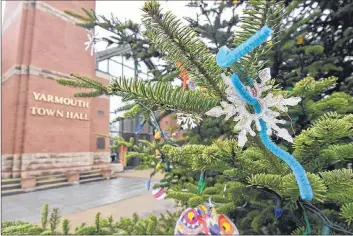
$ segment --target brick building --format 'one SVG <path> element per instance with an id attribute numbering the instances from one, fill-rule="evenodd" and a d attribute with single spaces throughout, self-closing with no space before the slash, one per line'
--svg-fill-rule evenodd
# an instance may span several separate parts
<path id="1" fill-rule="evenodd" d="M 95 134 L 100 133 L 109 134 L 109 98 L 103 96 L 91 99 L 85 98 L 77 98 L 73 96 L 77 89 L 65 87 L 56 83 L 55 78 L 60 77 L 66 77 L 72 72 L 95 78 L 104 83 L 109 83 L 108 79 L 96 72 L 95 57 L 91 57 L 88 51 L 84 51 L 84 43 L 87 39 L 87 31 L 74 25 L 75 20 L 65 14 L 63 10 L 81 11 L 81 8 L 95 8 L 95 1 L 48 1 L 7 1 L 4 16 L 2 34 L 2 177 L 9 178 L 50 175 L 72 171 L 80 171 L 105 168 L 110 162 L 109 140 L 105 138 L 98 138 Z"/>

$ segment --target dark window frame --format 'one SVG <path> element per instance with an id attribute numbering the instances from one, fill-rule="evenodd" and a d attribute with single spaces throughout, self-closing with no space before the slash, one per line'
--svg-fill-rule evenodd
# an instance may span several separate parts
<path id="1" fill-rule="evenodd" d="M 97 137 L 97 149 L 105 149 L 105 138 L 103 137 Z"/>

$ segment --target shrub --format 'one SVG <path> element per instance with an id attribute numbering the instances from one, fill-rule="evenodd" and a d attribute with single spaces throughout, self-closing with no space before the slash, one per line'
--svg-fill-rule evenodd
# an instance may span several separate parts
<path id="1" fill-rule="evenodd" d="M 64 235 L 68 235 L 69 234 L 70 226 L 70 221 L 68 219 L 64 219 L 62 223 L 62 231 Z"/>
<path id="2" fill-rule="evenodd" d="M 40 227 L 36 225 L 33 225 L 29 223 L 25 224 L 13 225 L 2 229 L 2 235 L 38 235 L 42 233 L 43 231 L 44 230 Z"/>
<path id="3" fill-rule="evenodd" d="M 48 222 L 49 206 L 48 204 L 45 204 L 42 209 L 41 222 L 41 224 L 43 229 L 47 229 L 46 228 Z"/>
<path id="4" fill-rule="evenodd" d="M 59 211 L 59 209 L 58 208 L 54 208 L 50 218 L 50 224 L 51 232 L 55 232 L 55 231 L 58 226 L 60 222 L 60 216 L 61 218 Z"/>

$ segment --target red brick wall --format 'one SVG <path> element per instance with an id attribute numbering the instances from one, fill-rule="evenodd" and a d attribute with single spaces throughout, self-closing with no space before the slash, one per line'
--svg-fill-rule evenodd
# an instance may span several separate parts
<path id="1" fill-rule="evenodd" d="M 2 153 L 14 153 L 15 131 L 15 125 L 16 121 L 15 117 L 17 106 L 16 96 L 15 93 L 17 90 L 18 81 L 20 76 L 14 75 L 12 79 L 8 80 L 2 84 L 2 114 L 1 120 L 2 124 L 1 123 L 2 136 L 1 140 L 2 144 Z"/>
<path id="2" fill-rule="evenodd" d="M 25 154 L 26 158 L 22 160 L 22 168 L 37 168 L 37 161 L 32 161 L 32 157 L 26 154 L 51 153 L 70 153 L 109 152 L 109 141 L 106 137 L 105 149 L 97 151 L 96 134 L 109 134 L 109 100 L 104 98 L 75 98 L 76 99 L 89 101 L 89 108 L 75 107 L 34 100 L 33 92 L 68 98 L 74 98 L 74 94 L 79 90 L 58 85 L 55 80 L 41 75 L 21 75 L 13 75 L 2 83 L 2 154 L 9 156 L 16 154 Z M 85 51 L 84 43 L 87 39 L 87 31 L 76 26 L 71 22 L 66 21 L 58 16 L 39 9 L 31 8 L 23 8 L 2 35 L 2 46 L 3 58 L 2 63 L 3 75 L 12 67 L 18 65 L 36 67 L 46 71 L 59 72 L 65 74 L 73 72 L 95 78 L 95 66 L 94 57 L 90 56 L 89 51 Z M 84 113 L 88 114 L 88 121 L 44 116 L 32 116 L 30 108 L 37 107 Z M 43 1 L 59 10 L 69 9 L 77 12 L 83 8 L 95 8 L 95 1 Z M 6 4 L 4 23 L 19 2 L 10 2 Z M 86 159 L 83 164 L 95 163 L 92 158 L 96 159 L 101 157 L 94 154 Z M 42 167 L 55 167 L 52 160 L 41 163 Z M 65 166 L 70 166 L 70 157 L 65 162 Z M 99 78 L 101 82 L 107 84 L 108 80 Z M 80 163 L 72 160 L 73 166 Z M 104 115 L 98 114 L 98 110 L 103 111 Z M 6 170 L 12 169 L 7 165 Z"/>
<path id="3" fill-rule="evenodd" d="M 84 43 L 88 40 L 86 30 L 63 20 L 55 16 L 39 10 L 37 10 L 36 13 L 34 35 L 35 40 L 33 42 L 32 49 L 31 64 L 35 65 L 39 67 L 57 71 L 68 74 L 73 72 L 93 77 L 95 71 L 95 66 L 94 57 L 90 56 L 90 50 L 85 51 Z M 63 3 L 67 2 L 70 3 L 69 1 L 63 1 Z"/>
<path id="4" fill-rule="evenodd" d="M 26 114 L 27 114 L 25 130 L 25 147 L 23 153 L 36 153 L 41 152 L 45 153 L 68 152 L 84 152 L 89 150 L 90 122 L 86 121 L 56 117 L 31 115 L 30 107 L 38 107 L 43 108 L 63 110 L 65 115 L 66 111 L 70 111 L 90 114 L 90 109 L 81 107 L 75 107 L 59 104 L 55 104 L 42 101 L 38 101 L 34 99 L 33 92 L 48 94 L 63 97 L 69 97 L 73 98 L 73 95 L 77 89 L 64 87 L 56 83 L 55 79 L 44 78 L 31 75 L 29 79 L 28 102 Z M 89 99 L 81 98 L 75 98 L 77 99 L 89 101 Z M 95 118 L 89 115 L 87 119 L 91 120 Z"/>

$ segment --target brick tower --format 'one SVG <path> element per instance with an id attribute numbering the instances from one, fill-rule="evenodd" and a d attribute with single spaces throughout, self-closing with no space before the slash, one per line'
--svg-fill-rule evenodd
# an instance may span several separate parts
<path id="1" fill-rule="evenodd" d="M 109 140 L 105 138 L 99 138 L 95 134 L 109 134 L 109 99 L 104 96 L 92 99 L 74 97 L 74 93 L 79 90 L 62 86 L 56 83 L 55 79 L 59 77 L 66 77 L 72 72 L 98 79 L 103 83 L 110 82 L 105 78 L 98 78 L 96 74 L 94 57 L 90 56 L 89 51 L 84 51 L 84 43 L 87 39 L 87 32 L 83 29 L 76 26 L 74 19 L 66 15 L 62 10 L 69 10 L 80 13 L 82 8 L 90 9 L 95 7 L 95 1 L 7 1 L 4 15 L 2 35 L 2 162 L 2 178 L 24 178 L 33 176 L 50 175 L 75 171 L 107 168 L 110 162 L 109 149 Z"/>

